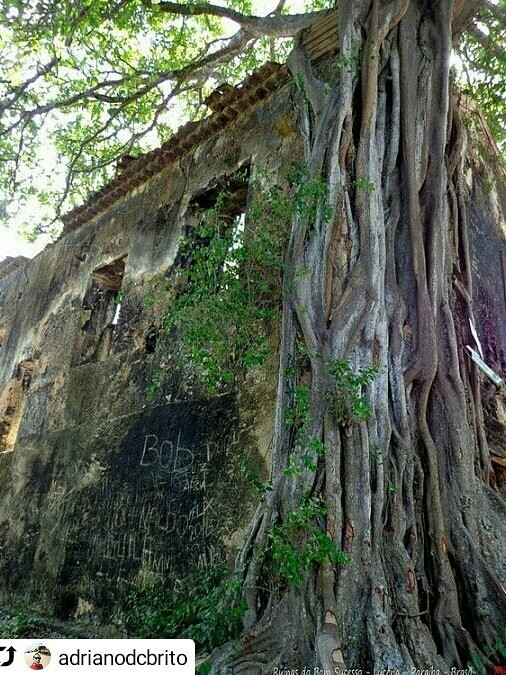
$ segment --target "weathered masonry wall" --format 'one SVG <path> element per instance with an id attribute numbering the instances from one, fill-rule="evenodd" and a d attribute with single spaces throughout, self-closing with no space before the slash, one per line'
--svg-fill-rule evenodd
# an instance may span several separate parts
<path id="1" fill-rule="evenodd" d="M 0 266 L 0 594 L 37 608 L 64 616 L 99 615 L 116 603 L 120 590 L 160 574 L 169 580 L 228 556 L 232 559 L 256 502 L 239 470 L 237 459 L 246 457 L 262 474 L 267 472 L 274 411 L 275 359 L 262 371 L 251 374 L 235 392 L 206 399 L 184 383 L 169 353 L 153 352 L 153 316 L 146 302 L 153 280 L 164 276 L 175 262 L 180 234 L 191 221 L 190 202 L 241 168 L 264 169 L 274 177 L 285 177 L 288 166 L 303 153 L 289 83 L 273 92 L 267 87 L 221 130 L 217 129 L 193 146 L 180 134 L 177 148 L 159 149 L 144 167 L 150 177 L 137 180 L 133 166 L 93 202 L 81 207 L 66 224 L 65 235 L 30 262 L 17 259 Z M 491 176 L 483 166 L 469 166 L 468 186 L 475 205 L 468 213 L 477 328 L 487 361 L 498 371 L 506 369 L 506 325 L 499 324 L 506 300 L 506 200 L 489 187 Z M 487 401 L 486 431 L 493 456 L 494 480 L 506 487 L 506 402 L 503 394 L 485 382 L 482 389 Z M 169 381 L 152 399 L 145 393 L 162 364 Z M 466 341 L 470 338 L 466 314 L 461 322 Z M 216 115 L 226 117 L 217 100 Z M 193 139 L 200 129 L 192 126 Z"/>
<path id="2" fill-rule="evenodd" d="M 237 393 L 208 398 L 182 392 L 177 372 L 171 372 L 170 358 L 166 358 L 167 386 L 150 400 L 145 393 L 164 358 L 150 349 L 151 311 L 145 306 L 150 280 L 171 268 L 191 198 L 243 167 L 265 168 L 275 176 L 298 156 L 298 137 L 286 129 L 297 126 L 287 87 L 266 101 L 257 103 L 237 120 L 90 221 L 69 232 L 27 264 L 23 262 L 0 281 L 0 411 L 2 427 L 0 454 L 0 591 L 33 606 L 62 615 L 93 613 L 115 602 L 118 588 L 158 574 L 172 579 L 194 567 L 210 565 L 227 554 L 232 558 L 241 538 L 241 532 L 255 504 L 237 466 L 237 458 L 246 456 L 264 473 L 271 434 L 275 375 L 258 374 L 248 379 Z M 276 120 L 283 117 L 283 135 L 277 129 Z"/>

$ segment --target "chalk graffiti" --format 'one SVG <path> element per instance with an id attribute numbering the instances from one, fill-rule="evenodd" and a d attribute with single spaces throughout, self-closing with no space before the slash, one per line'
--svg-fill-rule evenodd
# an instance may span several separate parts
<path id="1" fill-rule="evenodd" d="M 52 493 L 51 525 L 58 524 L 53 536 L 63 535 L 67 547 L 71 545 L 90 563 L 78 582 L 80 595 L 91 593 L 98 579 L 114 588 L 121 581 L 130 582 L 139 575 L 161 575 L 167 579 L 180 577 L 188 568 L 205 568 L 223 558 L 224 538 L 238 526 L 237 518 L 242 497 L 232 458 L 238 438 L 224 419 L 217 420 L 201 410 L 192 418 L 185 413 L 185 425 L 174 419 L 173 407 L 169 409 L 133 427 L 117 452 L 108 454 L 108 465 L 85 481 L 85 489 L 76 491 L 74 482 L 53 486 Z M 75 519 L 74 511 L 78 507 L 80 519 Z"/>
<path id="2" fill-rule="evenodd" d="M 144 440 L 144 444 L 140 462 L 140 466 L 147 467 L 157 465 L 164 469 L 168 469 L 177 473 L 182 473 L 188 470 L 192 465 L 195 459 L 194 454 L 190 449 L 180 446 L 180 433 L 175 444 L 172 441 L 164 440 L 158 446 L 159 440 L 157 434 L 147 434 Z"/>

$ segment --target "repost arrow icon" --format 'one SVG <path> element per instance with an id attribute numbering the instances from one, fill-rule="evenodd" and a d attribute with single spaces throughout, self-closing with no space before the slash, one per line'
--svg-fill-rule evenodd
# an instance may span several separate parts
<path id="1" fill-rule="evenodd" d="M 14 654 L 17 650 L 12 646 L 8 648 L 7 647 L 7 651 L 9 655 L 8 661 L 4 663 L 0 664 L 0 667 L 5 667 L 10 666 L 13 662 L 14 658 Z M 2 651 L 6 650 L 6 648 L 4 647 L 0 647 L 0 651 Z"/>

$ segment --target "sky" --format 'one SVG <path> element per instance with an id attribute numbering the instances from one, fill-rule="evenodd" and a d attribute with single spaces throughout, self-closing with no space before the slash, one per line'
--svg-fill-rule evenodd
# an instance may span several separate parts
<path id="1" fill-rule="evenodd" d="M 31 243 L 25 238 L 16 232 L 15 226 L 7 227 L 0 225 L 0 261 L 6 257 L 14 257 L 22 255 L 31 258 L 41 251 L 48 242 L 48 237 L 39 237 L 36 242 Z"/>

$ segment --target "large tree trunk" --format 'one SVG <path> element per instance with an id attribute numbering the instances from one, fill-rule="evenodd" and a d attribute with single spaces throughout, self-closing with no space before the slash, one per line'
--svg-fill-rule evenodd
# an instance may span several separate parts
<path id="1" fill-rule="evenodd" d="M 505 515 L 505 505 L 488 485 L 488 451 L 483 430 L 479 380 L 463 349 L 474 313 L 462 170 L 466 145 L 463 127 L 450 97 L 449 66 L 452 36 L 452 2 L 424 0 L 348 0 L 340 3 L 340 48 L 334 81 L 325 85 L 315 77 L 300 45 L 294 51 L 290 66 L 302 88 L 300 115 L 309 175 L 324 178 L 333 218 L 329 223 L 321 214 L 311 223 L 294 216 L 287 256 L 288 291 L 284 297 L 276 422 L 277 431 L 272 470 L 273 489 L 259 506 L 239 563 L 248 605 L 246 639 L 215 658 L 214 672 L 272 673 L 274 668 L 325 668 L 332 674 L 341 668 L 400 669 L 464 666 L 472 651 L 492 643 L 506 623 L 506 596 L 496 574 L 501 544 L 480 528 L 482 516 L 494 522 Z M 323 563 L 297 588 L 268 588 L 261 550 L 270 527 L 282 521 L 308 492 L 322 495 L 327 503 L 326 532 L 351 560 L 341 567 Z M 364 393 L 373 413 L 363 421 L 337 422 L 328 409 L 328 393 L 334 385 L 325 366 L 332 359 L 349 360 L 355 370 L 375 364 L 380 373 Z M 286 476 L 290 455 L 301 459 L 304 452 L 283 419 L 296 385 L 303 381 L 310 385 L 310 411 L 306 422 L 308 435 L 324 442 L 326 450 L 316 469 Z M 307 359 L 297 359 L 297 342 L 303 340 Z M 482 556 L 486 536 L 491 559 Z M 297 374 L 286 367 L 297 361 Z"/>

